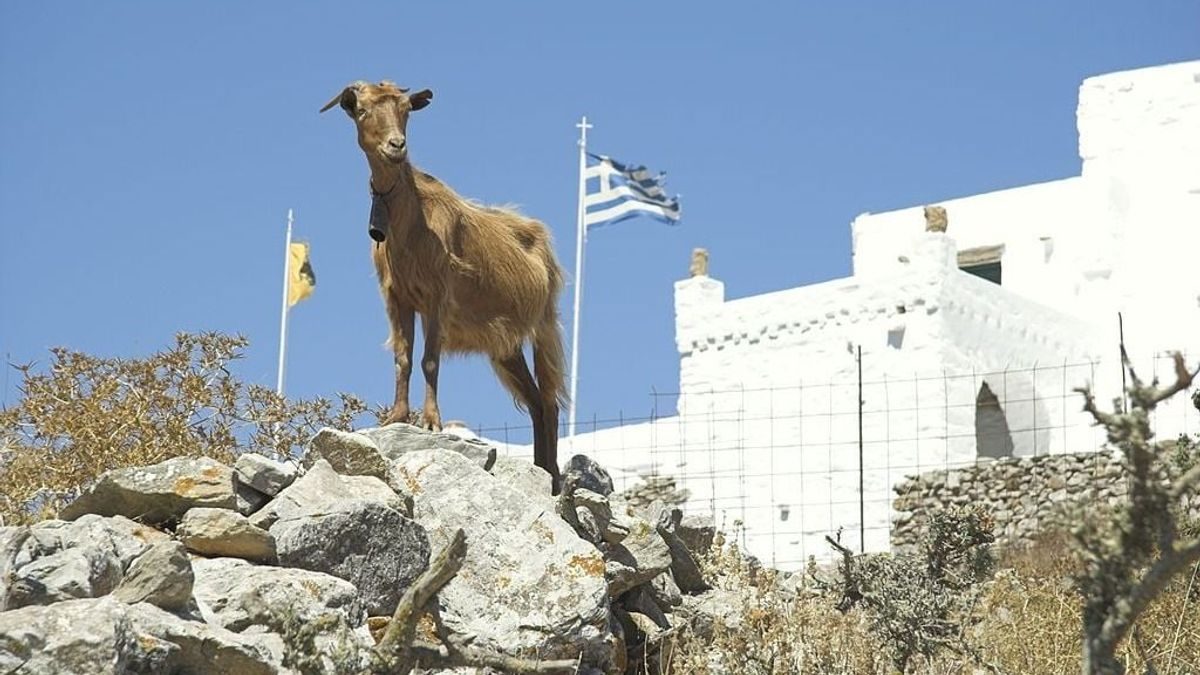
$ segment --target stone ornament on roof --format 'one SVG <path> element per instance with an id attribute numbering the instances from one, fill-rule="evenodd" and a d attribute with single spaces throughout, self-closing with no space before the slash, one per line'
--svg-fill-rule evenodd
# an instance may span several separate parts
<path id="1" fill-rule="evenodd" d="M 708 264 L 709 254 L 707 250 L 703 248 L 695 248 L 692 253 L 691 262 L 689 270 L 691 277 L 704 276 L 708 276 Z"/>
<path id="2" fill-rule="evenodd" d="M 946 232 L 948 224 L 948 219 L 946 209 L 941 206 L 924 206 L 925 227 L 925 231 L 942 233 Z"/>

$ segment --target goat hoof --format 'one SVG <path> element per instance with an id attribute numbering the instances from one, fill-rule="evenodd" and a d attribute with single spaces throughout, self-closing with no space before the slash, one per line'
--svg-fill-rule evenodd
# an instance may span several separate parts
<path id="1" fill-rule="evenodd" d="M 440 415 L 436 413 L 431 414 L 428 412 L 424 412 L 420 426 L 432 432 L 441 432 L 443 427 L 441 422 Z"/>
<path id="2" fill-rule="evenodd" d="M 385 426 L 396 423 L 410 423 L 410 414 L 408 410 L 403 410 L 393 409 L 385 418 L 381 426 Z"/>

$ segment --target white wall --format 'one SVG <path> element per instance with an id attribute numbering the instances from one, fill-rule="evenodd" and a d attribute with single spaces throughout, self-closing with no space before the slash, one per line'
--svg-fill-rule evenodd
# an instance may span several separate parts
<path id="1" fill-rule="evenodd" d="M 736 518 L 745 524 L 744 544 L 768 564 L 795 570 L 809 557 L 830 558 L 824 536 L 845 527 L 844 541 L 857 549 L 859 525 L 864 523 L 867 550 L 887 550 L 893 486 L 905 475 L 976 462 L 975 399 L 984 381 L 1000 399 L 1015 455 L 1091 451 L 1101 446 L 1103 435 L 1082 412 L 1076 386 L 1094 385 L 1103 405 L 1120 393 L 1116 313 L 1123 312 L 1127 343 L 1144 377 L 1171 375 L 1161 349 L 1183 349 L 1200 358 L 1200 188 L 1200 61 L 1090 78 L 1081 85 L 1079 109 L 1081 176 L 935 203 L 947 208 L 948 234 L 925 233 L 922 206 L 860 216 L 852 222 L 854 277 L 727 301 L 721 281 L 701 276 L 675 284 L 676 340 L 680 356 L 679 416 L 578 435 L 559 443 L 563 462 L 574 452 L 586 453 L 611 469 L 620 490 L 646 471 L 674 476 L 692 495 L 688 510 L 708 511 L 727 526 Z M 956 250 L 1003 244 L 1001 287 L 957 270 Z M 1180 396 L 1156 418 L 1160 437 L 1200 431 L 1200 418 Z M 861 346 L 863 363 L 863 521 L 860 517 L 857 350 Z"/>

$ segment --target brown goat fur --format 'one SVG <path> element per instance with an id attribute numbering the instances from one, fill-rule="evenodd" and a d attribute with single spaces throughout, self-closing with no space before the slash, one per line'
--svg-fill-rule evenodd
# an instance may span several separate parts
<path id="1" fill-rule="evenodd" d="M 409 112 L 425 107 L 433 95 L 428 89 L 412 93 L 387 81 L 374 84 L 355 81 L 325 106 L 323 112 L 338 103 L 356 123 L 359 144 L 370 166 L 371 232 L 376 239 L 372 255 L 391 328 L 390 340 L 396 365 L 395 400 L 385 423 L 408 421 L 410 380 L 416 314 L 421 314 L 425 348 L 421 363 L 426 385 L 423 409 L 424 426 L 440 431 L 441 421 L 437 398 L 441 353 L 486 353 L 504 386 L 530 415 L 534 432 L 534 462 L 552 475 L 555 495 L 560 487 L 557 454 L 558 411 L 566 402 L 563 344 L 557 306 L 565 275 L 554 254 L 550 233 L 542 223 L 507 209 L 481 206 L 464 199 L 434 177 L 413 167 L 407 156 L 406 128 Z M 532 375 L 522 349 L 526 341 L 531 343 L 534 366 Z"/>

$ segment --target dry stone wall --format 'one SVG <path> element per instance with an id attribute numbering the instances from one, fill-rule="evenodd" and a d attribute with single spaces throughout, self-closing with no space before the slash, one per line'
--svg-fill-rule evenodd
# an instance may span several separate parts
<path id="1" fill-rule="evenodd" d="M 930 514 L 937 510 L 977 504 L 993 517 L 996 542 L 1002 546 L 1029 542 L 1039 531 L 1055 523 L 1068 523 L 1077 518 L 1079 506 L 1116 503 L 1128 494 L 1120 457 L 1108 449 L 1095 452 L 989 460 L 965 468 L 927 472 L 895 486 L 897 496 L 893 503 L 896 513 L 892 524 L 891 541 L 893 550 L 910 549 L 916 542 Z M 1181 468 L 1168 456 L 1176 451 L 1173 443 L 1165 443 L 1163 465 L 1173 479 Z M 1200 494 L 1192 494 L 1185 505 L 1189 518 L 1200 518 Z M 1194 454 L 1187 465 L 1196 461 Z"/>
<path id="2" fill-rule="evenodd" d="M 979 505 L 994 519 L 994 532 L 999 544 L 1009 544 L 1027 541 L 1052 519 L 1069 514 L 1070 507 L 1084 501 L 1092 503 L 1112 503 L 1127 493 L 1120 464 L 1110 451 L 1101 452 L 1036 456 L 989 461 L 960 469 L 928 472 L 897 485 L 894 506 L 897 513 L 892 526 L 891 541 L 894 551 L 913 547 L 931 512 L 949 507 Z"/>

